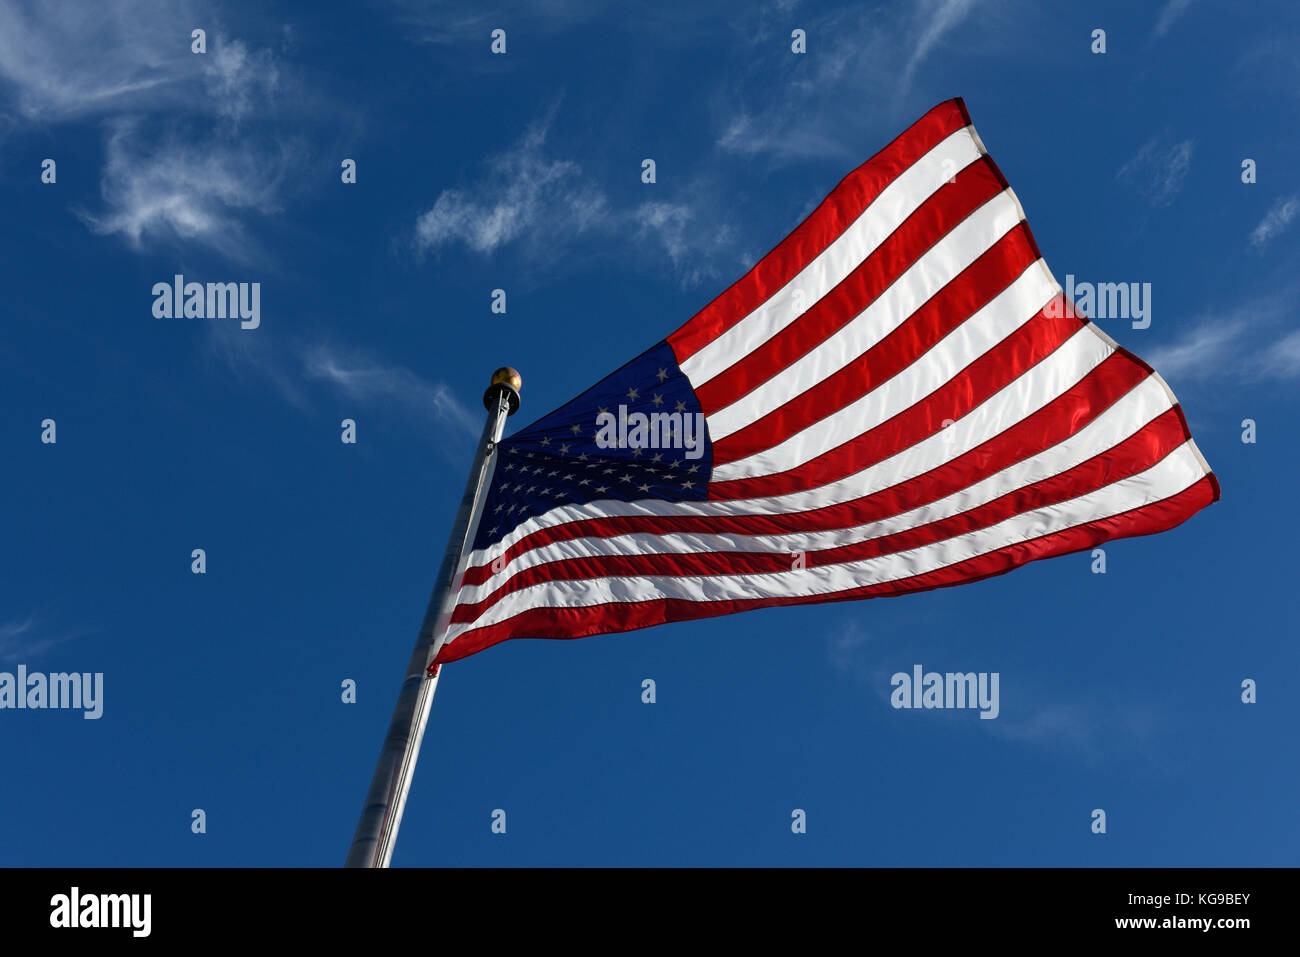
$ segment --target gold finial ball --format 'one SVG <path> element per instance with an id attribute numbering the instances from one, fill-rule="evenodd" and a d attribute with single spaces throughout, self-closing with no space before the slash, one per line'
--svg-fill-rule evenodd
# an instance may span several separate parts
<path id="1" fill-rule="evenodd" d="M 491 385 L 504 384 L 508 385 L 517 392 L 521 390 L 522 386 L 522 379 L 519 373 L 514 369 L 510 367 L 501 367 L 494 372 L 491 379 Z"/>

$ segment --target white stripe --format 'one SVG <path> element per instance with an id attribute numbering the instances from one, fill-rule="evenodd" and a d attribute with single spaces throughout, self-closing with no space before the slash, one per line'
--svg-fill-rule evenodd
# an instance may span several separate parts
<path id="1" fill-rule="evenodd" d="M 841 370 L 893 332 L 929 300 L 1021 222 L 1019 207 L 1007 190 L 991 198 L 941 238 L 850 322 L 747 394 L 708 416 L 709 435 L 714 442 L 740 430 Z M 1049 281 L 1043 270 L 1036 270 L 1044 286 Z"/>
<path id="2" fill-rule="evenodd" d="M 736 461 L 715 466 L 712 476 L 714 482 L 779 473 L 792 469 L 843 444 L 849 437 L 862 434 L 918 403 L 961 374 L 965 368 L 1034 318 L 1057 293 L 1043 271 L 1031 265 L 1016 281 L 914 362 L 861 397 L 786 438 L 778 444 Z"/>
<path id="3" fill-rule="evenodd" d="M 833 289 L 939 188 L 980 156 L 980 149 L 972 128 L 968 126 L 951 134 L 892 181 L 840 236 L 754 311 L 684 361 L 680 368 L 697 386 L 719 374 L 773 336 Z"/>
<path id="4" fill-rule="evenodd" d="M 770 497 L 719 501 L 673 502 L 655 499 L 631 501 L 600 500 L 578 505 L 559 506 L 520 524 L 500 541 L 472 552 L 469 565 L 481 566 L 536 530 L 573 521 L 610 516 L 714 516 L 794 513 L 868 495 L 917 476 L 959 456 L 1019 422 L 1072 387 L 1115 350 L 1112 345 L 1089 333 L 1086 325 L 1051 354 L 944 431 L 932 435 L 906 449 L 859 472 L 826 485 Z"/>
<path id="5" fill-rule="evenodd" d="M 480 584 L 462 588 L 457 604 L 480 602 L 518 572 L 556 561 L 614 555 L 628 555 L 745 552 L 789 555 L 796 552 L 814 552 L 895 534 L 977 508 L 1008 493 L 1068 471 L 1124 441 L 1172 407 L 1164 387 L 1150 375 L 1083 428 L 1056 445 L 943 498 L 890 517 L 852 527 L 781 534 L 703 533 L 626 533 L 555 541 L 512 557 L 502 569 Z"/>
<path id="6" fill-rule="evenodd" d="M 621 577 L 543 582 L 510 594 L 491 607 L 476 622 L 455 624 L 449 631 L 448 642 L 467 631 L 503 621 L 524 610 L 534 608 L 577 608 L 616 602 L 627 603 L 669 598 L 704 602 L 780 596 L 809 597 L 908 578 L 956 564 L 1005 547 L 1142 507 L 1180 493 L 1206 475 L 1191 444 L 1186 442 L 1159 463 L 1143 472 L 1071 500 L 1020 514 L 990 527 L 907 551 L 847 563 L 771 573 L 734 575 Z"/>

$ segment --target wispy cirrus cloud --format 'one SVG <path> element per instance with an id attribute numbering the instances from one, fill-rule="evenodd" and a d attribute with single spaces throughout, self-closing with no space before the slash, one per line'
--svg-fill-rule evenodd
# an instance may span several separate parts
<path id="1" fill-rule="evenodd" d="M 98 119 L 105 125 L 104 165 L 101 177 L 102 209 L 75 211 L 94 233 L 123 238 L 133 249 L 142 250 L 156 242 L 200 243 L 231 258 L 246 259 L 259 254 L 249 244 L 245 227 L 250 217 L 276 211 L 288 153 L 273 129 L 257 128 L 254 121 L 273 117 L 282 88 L 283 71 L 276 53 L 224 35 L 210 6 L 161 0 L 129 0 L 108 4 L 87 0 L 51 0 L 39 3 L 0 3 L 0 100 L 9 105 L 20 122 L 49 124 Z M 191 52 L 191 30 L 206 29 L 206 53 Z"/>
<path id="2" fill-rule="evenodd" d="M 596 0 L 545 0 L 524 5 L 476 4 L 470 9 L 449 0 L 397 0 L 394 6 L 396 19 L 409 29 L 409 39 L 416 42 L 444 46 L 481 42 L 481 48 L 487 50 L 491 29 L 501 28 L 527 35 L 561 31 L 609 14 L 609 6 Z"/>
<path id="3" fill-rule="evenodd" d="M 1124 163 L 1117 174 L 1117 179 L 1127 182 L 1143 193 L 1152 206 L 1169 206 L 1181 189 L 1190 168 L 1196 141 L 1189 139 L 1170 144 L 1164 143 L 1159 138 L 1153 138 L 1145 143 L 1134 156 Z"/>
<path id="4" fill-rule="evenodd" d="M 1291 316 L 1295 287 L 1286 287 L 1231 308 L 1209 312 L 1197 318 L 1177 337 L 1143 353 L 1143 357 L 1174 387 L 1184 382 L 1202 384 L 1220 380 L 1292 379 L 1300 375 L 1300 334 L 1280 333 L 1279 329 Z"/>
<path id="5" fill-rule="evenodd" d="M 446 430 L 457 440 L 476 436 L 482 425 L 482 416 L 471 413 L 444 383 L 428 381 L 405 367 L 379 361 L 356 350 L 315 343 L 301 351 L 302 372 L 307 379 L 322 382 L 346 397 L 366 403 L 396 405 Z"/>
<path id="6" fill-rule="evenodd" d="M 973 15 L 994 5 L 986 0 L 920 0 L 911 4 L 881 9 L 851 5 L 827 12 L 807 11 L 794 19 L 787 11 L 766 11 L 763 29 L 749 38 L 753 47 L 747 68 L 735 70 L 731 88 L 721 90 L 712 98 L 722 119 L 716 146 L 725 153 L 764 158 L 776 166 L 812 160 L 859 161 L 873 138 L 912 118 L 922 81 L 935 79 L 925 67 L 935 64 L 934 54 L 942 50 L 986 52 L 1005 42 L 1006 26 L 1000 18 Z M 806 30 L 810 52 L 806 56 L 792 55 L 769 21 L 780 21 L 787 32 L 792 25 Z M 863 124 L 864 115 L 881 117 L 881 126 L 875 132 Z M 953 44 L 958 35 L 964 39 L 959 48 Z"/>
<path id="7" fill-rule="evenodd" d="M 1288 228 L 1300 212 L 1300 194 L 1277 199 L 1250 235 L 1250 243 L 1259 250 Z"/>
<path id="8" fill-rule="evenodd" d="M 1168 0 L 1161 11 L 1154 28 L 1154 36 L 1158 38 L 1164 36 L 1176 21 L 1184 15 L 1191 4 L 1192 0 Z"/>
<path id="9" fill-rule="evenodd" d="M 919 5 L 913 28 L 911 50 L 902 71 L 899 81 L 899 91 L 904 93 L 911 89 L 917 69 L 930 53 L 934 51 L 951 32 L 969 16 L 978 4 L 978 0 L 927 0 Z"/>
<path id="10" fill-rule="evenodd" d="M 100 180 L 104 209 L 98 212 L 78 211 L 78 215 L 99 235 L 119 235 L 137 250 L 153 240 L 196 241 L 235 259 L 251 259 L 256 253 L 244 229 L 244 219 L 250 212 L 262 216 L 279 210 L 278 191 L 289 157 L 284 148 L 255 149 L 238 144 L 214 149 L 211 143 L 193 143 L 171 133 L 160 142 L 142 131 L 136 121 L 124 120 L 111 123 L 106 148 L 106 163 Z"/>
<path id="11" fill-rule="evenodd" d="M 648 201 L 619 207 L 600 184 L 586 175 L 579 163 L 548 148 L 547 140 L 557 111 L 553 108 L 527 130 L 512 148 L 486 158 L 482 175 L 473 183 L 443 190 L 430 208 L 416 217 L 413 245 L 421 255 L 460 245 L 483 256 L 510 246 L 536 264 L 594 260 L 637 241 L 663 253 L 679 283 L 689 288 L 718 273 L 722 261 L 730 262 L 735 253 L 734 235 L 714 203 L 705 203 L 710 191 L 688 181 L 676 191 L 685 201 Z M 717 217 L 712 224 L 704 222 L 705 217 Z"/>
<path id="12" fill-rule="evenodd" d="M 9 82 L 14 103 L 21 114 L 29 119 L 51 121 L 127 109 L 137 110 L 182 102 L 186 86 L 194 86 L 198 67 L 190 51 L 189 36 L 196 20 L 190 4 L 170 4 L 149 0 L 123 0 L 111 4 L 77 0 L 0 3 L 0 77 Z"/>
<path id="13" fill-rule="evenodd" d="M 878 674 L 883 675 L 879 668 L 873 664 L 864 651 L 873 638 L 855 621 L 848 621 L 842 628 L 829 636 L 827 643 L 827 655 L 832 668 L 838 673 L 852 677 L 864 683 L 868 682 Z"/>
<path id="14" fill-rule="evenodd" d="M 39 621 L 34 615 L 0 624 L 0 660 L 11 661 L 26 659 L 81 636 L 83 632 L 70 632 L 50 629 L 48 623 Z"/>
<path id="15" fill-rule="evenodd" d="M 539 250 L 562 243 L 602 225 L 610 215 L 607 198 L 599 186 L 585 177 L 576 161 L 556 157 L 546 150 L 546 140 L 555 112 L 554 107 L 544 118 L 530 126 L 515 147 L 487 158 L 485 176 L 471 187 L 447 189 L 440 193 L 432 207 L 417 218 L 415 232 L 417 249 L 428 252 L 459 241 L 478 253 L 491 253 L 504 244 L 521 241 Z M 544 223 L 546 229 L 540 233 L 535 227 Z"/>

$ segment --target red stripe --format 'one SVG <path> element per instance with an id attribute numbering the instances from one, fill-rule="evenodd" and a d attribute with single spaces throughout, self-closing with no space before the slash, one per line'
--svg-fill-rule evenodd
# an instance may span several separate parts
<path id="1" fill-rule="evenodd" d="M 954 493 L 1058 444 L 1084 427 L 1150 375 L 1145 367 L 1116 354 L 1109 356 L 1077 384 L 1014 426 L 963 454 L 916 477 L 867 496 L 806 511 L 779 514 L 726 516 L 612 516 L 574 521 L 540 528 L 504 550 L 506 566 L 520 555 L 549 544 L 587 537 L 611 537 L 627 534 L 730 534 L 772 535 L 853 527 L 902 513 Z M 492 577 L 489 561 L 468 569 L 462 583 L 478 586 Z M 1190 438 L 1184 421 L 1184 438 Z"/>
<path id="2" fill-rule="evenodd" d="M 939 143 L 971 122 L 960 98 L 937 105 L 872 158 L 842 180 L 830 194 L 798 227 L 746 274 L 668 338 L 679 365 L 739 321 L 786 285 L 806 264 L 822 253 L 878 196 L 896 178 Z"/>
<path id="3" fill-rule="evenodd" d="M 1069 314 L 1054 316 L 1045 308 L 927 397 L 861 434 L 793 468 L 777 473 L 710 483 L 709 498 L 716 501 L 763 497 L 829 484 L 885 460 L 941 430 L 943 421 L 960 419 L 1045 358 L 1083 327 L 1079 319 Z"/>
<path id="4" fill-rule="evenodd" d="M 945 235 L 1005 189 L 989 163 L 980 158 L 957 174 L 953 183 L 943 185 L 837 285 L 792 322 L 712 379 L 696 386 L 696 395 L 706 416 L 728 406 L 792 364 L 856 318 Z"/>
<path id="5" fill-rule="evenodd" d="M 880 342 L 838 371 L 748 425 L 713 442 L 713 466 L 734 462 L 772 447 L 809 426 L 857 400 L 902 371 L 1000 293 L 1038 260 L 1023 223 L 1010 231 Z"/>
<path id="6" fill-rule="evenodd" d="M 960 513 L 883 536 L 805 553 L 806 567 L 848 563 L 915 549 L 997 524 L 1016 515 L 1079 497 L 1149 469 L 1186 441 L 1176 412 L 1172 407 L 1119 444 L 1062 473 L 1008 492 L 989 502 Z M 450 620 L 455 623 L 473 622 L 507 595 L 543 582 L 623 577 L 687 577 L 775 573 L 791 571 L 790 552 L 712 551 L 680 553 L 601 555 L 562 559 L 520 570 L 479 602 L 456 605 Z"/>
<path id="7" fill-rule="evenodd" d="M 595 606 L 529 609 L 505 621 L 464 633 L 439 653 L 437 663 L 457 660 L 510 638 L 576 638 L 599 634 L 635 630 L 672 621 L 699 619 L 766 607 L 842 601 L 916 592 L 971 582 L 998 575 L 1035 560 L 1089 549 L 1108 540 L 1157 533 L 1173 528 L 1218 498 L 1218 485 L 1210 474 L 1182 492 L 1163 500 L 1124 513 L 1052 533 L 928 573 L 901 580 L 815 596 L 781 596 L 705 603 L 681 599 L 659 599 L 635 603 L 609 603 Z"/>

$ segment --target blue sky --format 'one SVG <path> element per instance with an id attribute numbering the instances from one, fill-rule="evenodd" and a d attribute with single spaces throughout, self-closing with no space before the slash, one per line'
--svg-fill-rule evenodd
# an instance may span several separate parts
<path id="1" fill-rule="evenodd" d="M 1222 500 L 1171 533 L 1110 544 L 1103 576 L 1085 553 L 1041 562 L 982 583 L 887 600 L 777 609 L 571 642 L 512 641 L 444 669 L 394 865 L 1107 865 L 1295 864 L 1298 850 L 1296 511 L 1281 497 L 1296 476 L 1300 332 L 1295 322 L 1300 11 L 1290 4 L 1184 1 L 1056 6 L 1018 2 L 601 4 L 560 0 L 520 8 L 377 1 L 326 15 L 314 4 L 0 2 L 0 203 L 5 313 L 0 348 L 3 472 L 0 670 L 103 672 L 105 713 L 0 710 L 0 865 L 341 865 L 465 478 L 489 372 L 508 362 L 524 375 L 522 428 L 668 334 L 768 252 L 840 179 L 938 101 L 963 95 L 985 144 L 1017 192 L 1046 260 L 1060 280 L 1152 283 L 1151 327 L 1104 319 L 1099 325 L 1165 375 L 1223 489 Z M 937 671 L 999 672 L 1001 713 L 893 710 L 888 676 L 918 664 Z M 196 281 L 261 282 L 261 323 L 154 318 L 152 287 L 179 272 Z M 506 29 L 507 54 L 489 53 L 492 29 Z M 358 443 L 340 442 L 341 419 L 356 419 Z M 206 549 L 207 574 L 191 574 L 191 549 Z M 490 313 L 494 288 L 507 290 L 507 314 Z M 1091 833 L 1092 809 L 1107 811 L 1107 834 Z M 1245 678 L 1258 682 L 1258 704 L 1241 703 Z M 642 679 L 657 681 L 657 703 L 641 703 Z M 807 31 L 807 54 L 791 53 L 793 29 Z M 642 159 L 656 160 L 657 183 L 641 183 Z M 193 29 L 206 29 L 207 53 L 191 53 Z M 794 808 L 807 812 L 807 834 L 791 833 Z M 357 161 L 357 183 L 340 182 L 345 158 Z M 496 808 L 507 812 L 506 835 L 489 830 Z M 207 833 L 191 833 L 194 808 L 206 811 Z M 40 441 L 45 418 L 56 420 L 57 443 Z M 56 160 L 56 182 L 41 183 L 43 159 Z M 357 703 L 341 702 L 343 680 L 356 681 Z"/>

